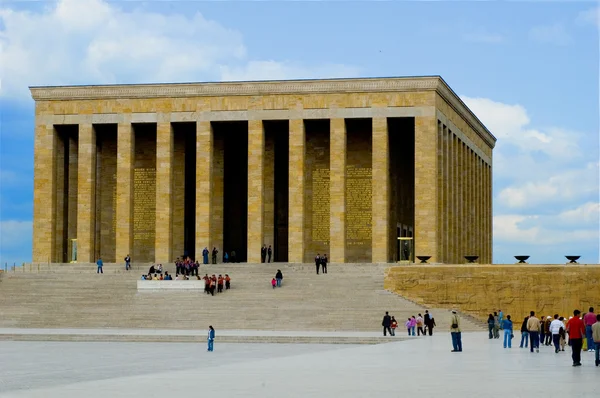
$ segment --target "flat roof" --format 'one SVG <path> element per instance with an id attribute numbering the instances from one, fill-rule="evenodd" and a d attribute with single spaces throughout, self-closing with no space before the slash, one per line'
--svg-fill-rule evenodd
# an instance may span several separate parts
<path id="1" fill-rule="evenodd" d="M 486 142 L 494 147 L 496 138 L 439 75 L 426 76 L 315 79 L 281 80 L 241 81 L 173 83 L 94 85 L 50 86 L 31 86 L 30 90 L 34 101 L 53 101 L 104 99 L 174 98 L 210 96 L 242 96 L 265 95 L 346 93 L 383 92 L 435 91 L 449 103 Z"/>

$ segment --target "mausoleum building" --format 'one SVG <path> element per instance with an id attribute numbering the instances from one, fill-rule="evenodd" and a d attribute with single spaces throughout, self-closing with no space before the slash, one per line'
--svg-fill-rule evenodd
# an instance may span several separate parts
<path id="1" fill-rule="evenodd" d="M 129 253 L 134 262 L 169 262 L 182 255 L 200 259 L 203 248 L 218 248 L 220 261 L 224 252 L 236 251 L 237 261 L 259 262 L 262 245 L 272 246 L 274 261 L 310 262 L 317 253 L 326 254 L 333 263 L 414 261 L 416 256 L 431 256 L 431 262 L 460 263 L 465 255 L 478 255 L 482 264 L 492 262 L 492 152 L 496 139 L 439 76 L 423 77 L 93 86 L 31 87 L 35 105 L 35 157 L 33 262 L 93 262 L 100 257 L 106 262 L 120 261 Z"/>

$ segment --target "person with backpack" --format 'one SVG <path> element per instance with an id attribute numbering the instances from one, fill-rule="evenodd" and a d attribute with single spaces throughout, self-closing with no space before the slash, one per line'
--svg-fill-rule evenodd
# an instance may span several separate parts
<path id="1" fill-rule="evenodd" d="M 451 322 L 450 328 L 452 340 L 453 348 L 452 352 L 462 352 L 462 341 L 461 336 L 460 319 L 458 315 L 456 310 L 452 310 L 452 314 L 450 324 Z"/>

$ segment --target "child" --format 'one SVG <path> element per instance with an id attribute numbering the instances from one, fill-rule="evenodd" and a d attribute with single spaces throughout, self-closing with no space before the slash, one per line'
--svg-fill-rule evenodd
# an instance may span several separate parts
<path id="1" fill-rule="evenodd" d="M 408 334 L 410 337 L 411 333 L 411 327 L 412 321 L 411 323 L 411 319 L 410 316 L 405 324 L 406 329 L 407 328 Z"/>
<path id="2" fill-rule="evenodd" d="M 220 276 L 219 274 L 218 278 L 217 291 L 218 293 L 222 293 L 223 291 L 223 287 L 224 279 L 221 274 Z"/>
<path id="3" fill-rule="evenodd" d="M 562 326 L 559 330 L 559 334 L 560 338 L 559 340 L 559 344 L 561 348 L 561 351 L 565 351 L 564 348 L 566 344 L 566 337 L 565 328 L 563 327 Z M 559 320 L 564 323 L 564 317 L 560 317 Z"/>
<path id="4" fill-rule="evenodd" d="M 396 329 L 398 325 L 397 321 L 396 321 L 394 316 L 392 316 L 391 321 L 391 335 L 394 336 L 395 336 L 395 329 Z"/>
<path id="5" fill-rule="evenodd" d="M 272 278 L 271 284 L 273 289 L 277 288 L 276 287 L 277 282 L 275 278 Z"/>
<path id="6" fill-rule="evenodd" d="M 228 290 L 230 289 L 230 283 L 231 279 L 228 274 L 225 274 L 225 289 Z"/>

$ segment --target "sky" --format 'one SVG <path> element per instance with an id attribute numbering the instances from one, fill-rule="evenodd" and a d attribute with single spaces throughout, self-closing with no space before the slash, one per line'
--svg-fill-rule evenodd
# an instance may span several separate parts
<path id="1" fill-rule="evenodd" d="M 37 85 L 101 84 L 306 78 L 441 75 L 498 139 L 493 161 L 494 263 L 515 263 L 513 255 L 531 255 L 530 263 L 564 263 L 567 254 L 582 255 L 581 263 L 598 263 L 600 258 L 599 135 L 599 11 L 597 2 L 457 2 L 453 1 L 377 2 L 187 2 L 171 1 L 149 2 L 86 0 L 62 0 L 55 2 L 13 2 L 4 0 L 0 7 L 0 265 L 31 261 L 33 197 L 33 160 L 34 104 L 27 87 Z"/>

